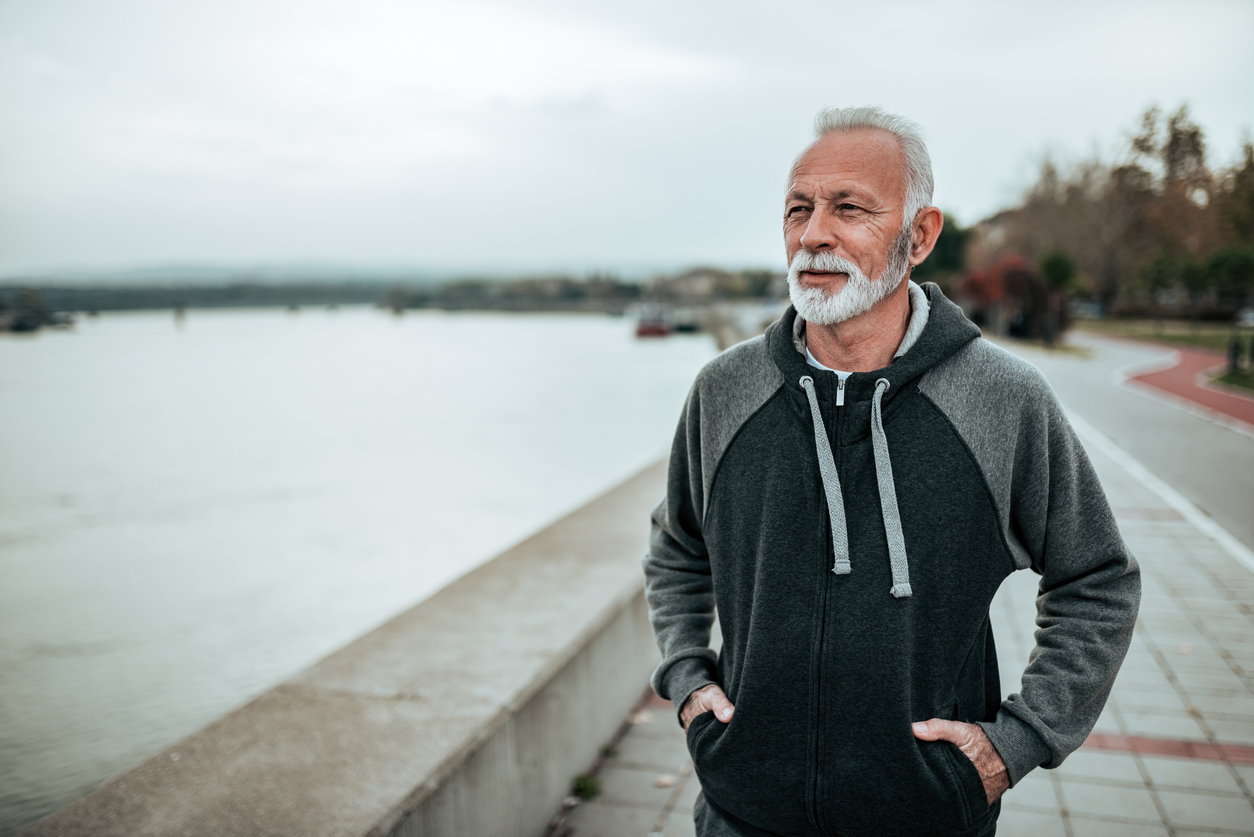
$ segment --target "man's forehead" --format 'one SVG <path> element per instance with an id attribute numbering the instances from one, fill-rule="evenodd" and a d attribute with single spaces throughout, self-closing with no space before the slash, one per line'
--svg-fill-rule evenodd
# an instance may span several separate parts
<path id="1" fill-rule="evenodd" d="M 904 196 L 905 180 L 905 160 L 897 139 L 889 133 L 878 130 L 861 130 L 853 132 L 829 134 L 818 140 L 801 155 L 793 169 L 789 185 L 789 194 L 833 198 L 875 195 L 887 200 Z"/>

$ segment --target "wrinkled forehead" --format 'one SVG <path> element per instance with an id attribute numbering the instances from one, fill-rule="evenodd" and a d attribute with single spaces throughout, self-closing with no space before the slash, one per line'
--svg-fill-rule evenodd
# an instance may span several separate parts
<path id="1" fill-rule="evenodd" d="M 898 139 L 891 133 L 878 129 L 858 129 L 853 131 L 830 133 L 817 140 L 799 155 L 789 174 L 788 193 L 801 192 L 817 198 L 833 194 L 847 194 L 854 191 L 871 194 L 883 202 L 904 205 L 907 181 L 905 156 Z"/>

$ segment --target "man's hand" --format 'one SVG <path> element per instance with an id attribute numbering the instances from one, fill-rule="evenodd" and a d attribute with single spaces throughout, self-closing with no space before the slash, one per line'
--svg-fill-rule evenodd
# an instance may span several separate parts
<path id="1" fill-rule="evenodd" d="M 691 694 L 681 710 L 680 719 L 683 727 L 686 731 L 695 717 L 707 711 L 713 711 L 716 718 L 725 723 L 729 722 L 734 711 L 734 707 L 727 698 L 721 687 L 715 684 L 710 684 L 697 690 Z"/>
<path id="2" fill-rule="evenodd" d="M 1009 787 L 1007 768 L 982 728 L 976 724 L 934 718 L 927 721 L 914 723 L 911 727 L 916 738 L 929 741 L 942 740 L 955 744 L 975 766 L 983 782 L 990 807 Z"/>

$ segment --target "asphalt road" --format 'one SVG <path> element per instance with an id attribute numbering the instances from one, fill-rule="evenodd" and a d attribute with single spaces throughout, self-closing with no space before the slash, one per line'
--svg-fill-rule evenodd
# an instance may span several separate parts
<path id="1" fill-rule="evenodd" d="M 1250 549 L 1254 549 L 1254 439 L 1115 383 L 1117 369 L 1133 364 L 1150 361 L 1168 354 L 1170 349 L 1072 334 L 1069 343 L 1085 352 L 1050 352 L 1005 342 L 999 344 L 1038 366 L 1047 377 L 1061 401 L 1201 509 Z"/>

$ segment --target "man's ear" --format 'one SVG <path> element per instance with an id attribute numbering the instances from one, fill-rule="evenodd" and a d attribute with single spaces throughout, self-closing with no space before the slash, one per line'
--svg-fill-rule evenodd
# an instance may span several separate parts
<path id="1" fill-rule="evenodd" d="M 909 257 L 909 263 L 912 267 L 921 264 L 933 250 L 943 227 L 944 220 L 942 211 L 933 205 L 920 210 L 915 218 L 912 230 L 912 239 Z"/>

